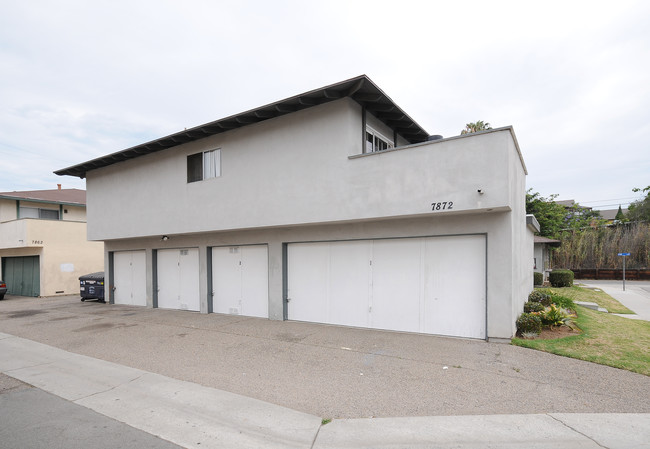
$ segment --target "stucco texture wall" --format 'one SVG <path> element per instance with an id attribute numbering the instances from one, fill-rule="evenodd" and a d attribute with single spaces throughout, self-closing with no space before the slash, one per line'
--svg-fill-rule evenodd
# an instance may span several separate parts
<path id="1" fill-rule="evenodd" d="M 525 168 L 511 127 L 403 147 L 384 152 L 362 155 L 362 115 L 358 104 L 344 99 L 89 172 L 87 183 L 89 239 L 106 241 L 106 262 L 110 251 L 144 249 L 147 254 L 147 304 L 153 304 L 153 250 L 167 248 L 200 248 L 201 312 L 208 312 L 208 249 L 213 246 L 255 244 L 269 245 L 269 319 L 283 319 L 283 244 L 292 242 L 471 234 L 487 235 L 487 330 L 489 338 L 510 338 L 514 333 L 514 322 L 532 285 L 532 238 L 525 224 Z M 187 184 L 186 156 L 220 147 L 222 177 Z M 454 203 L 452 208 L 432 210 L 432 203 Z M 162 234 L 172 238 L 162 242 Z"/>
<path id="2" fill-rule="evenodd" d="M 342 224 L 320 225 L 185 235 L 173 236 L 169 241 L 162 241 L 160 237 L 110 241 L 106 243 L 106 252 L 137 249 L 144 249 L 148 252 L 147 283 L 147 303 L 151 305 L 153 292 L 152 259 L 151 254 L 153 249 L 194 247 L 200 250 L 201 312 L 207 312 L 209 293 L 207 289 L 209 271 L 207 267 L 207 254 L 211 246 L 258 244 L 268 244 L 269 254 L 269 318 L 279 320 L 283 319 L 284 306 L 283 299 L 283 244 L 292 242 L 387 238 L 468 234 L 486 234 L 489 251 L 487 257 L 487 302 L 488 336 L 492 338 L 509 338 L 513 335 L 511 306 L 508 300 L 513 274 L 512 254 L 509 245 L 503 243 L 510 240 L 508 228 L 510 219 L 508 212 L 483 213 L 480 218 L 466 215 L 451 215 L 434 217 L 387 220 Z M 462 272 L 457 280 L 462 283 Z"/>
<path id="3" fill-rule="evenodd" d="M 29 241 L 42 242 L 41 259 L 41 296 L 50 296 L 58 294 L 79 294 L 79 276 L 104 269 L 104 246 L 102 242 L 91 242 L 86 240 L 86 223 L 78 222 L 64 222 L 41 220 L 33 220 L 37 226 L 30 226 L 27 238 Z"/>
<path id="4" fill-rule="evenodd" d="M 156 153 L 89 172 L 87 181 L 89 237 L 92 241 L 169 234 L 375 219 L 390 217 L 430 215 L 433 201 L 453 201 L 455 212 L 493 209 L 510 210 L 509 150 L 507 141 L 512 139 L 510 130 L 427 143 L 361 156 L 361 117 L 358 105 L 344 99 Z M 220 147 L 222 173 L 221 177 L 187 184 L 186 159 L 189 154 Z M 484 195 L 477 194 L 478 189 L 483 189 Z"/>
<path id="5" fill-rule="evenodd" d="M 0 223 L 17 219 L 16 203 L 14 200 L 0 199 Z"/>

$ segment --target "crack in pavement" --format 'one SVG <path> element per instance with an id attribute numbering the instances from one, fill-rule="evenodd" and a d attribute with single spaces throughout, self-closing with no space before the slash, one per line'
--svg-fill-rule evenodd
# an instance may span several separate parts
<path id="1" fill-rule="evenodd" d="M 604 449 L 610 449 L 606 446 L 602 446 L 599 442 L 587 435 L 574 428 L 561 420 L 550 414 L 545 414 L 547 415 L 567 428 L 583 436 L 596 444 Z"/>

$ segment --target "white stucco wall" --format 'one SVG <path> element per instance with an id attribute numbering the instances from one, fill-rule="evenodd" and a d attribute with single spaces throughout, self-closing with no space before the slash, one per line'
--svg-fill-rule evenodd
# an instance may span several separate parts
<path id="1" fill-rule="evenodd" d="M 478 135 L 425 143 L 395 150 L 361 156 L 361 113 L 357 104 L 344 99 L 132 160 L 89 172 L 87 180 L 89 239 L 100 240 L 156 235 L 376 219 L 387 217 L 432 215 L 431 202 L 454 201 L 454 210 L 437 213 L 456 213 L 491 209 L 511 210 L 509 169 L 512 135 L 509 129 Z M 221 147 L 222 177 L 187 184 L 186 156 L 197 152 Z"/>
<path id="2" fill-rule="evenodd" d="M 403 147 L 378 153 L 362 155 L 361 107 L 347 98 L 89 172 L 87 176 L 89 239 L 106 241 L 105 264 L 109 280 L 109 252 L 144 248 L 147 255 L 147 304 L 153 304 L 153 251 L 166 248 L 200 248 L 201 312 L 208 312 L 208 248 L 225 245 L 267 244 L 269 249 L 269 318 L 283 319 L 283 245 L 291 242 L 470 234 L 487 235 L 487 330 L 489 338 L 510 338 L 514 333 L 514 323 L 532 286 L 532 236 L 525 224 L 525 167 L 511 127 Z M 222 177 L 188 184 L 186 176 L 186 155 L 220 147 Z M 451 210 L 432 211 L 432 203 L 454 202 Z M 161 241 L 161 235 L 171 236 L 168 241 Z"/>
<path id="3" fill-rule="evenodd" d="M 258 244 L 267 244 L 269 249 L 269 318 L 281 320 L 283 316 L 283 244 L 294 242 L 405 237 L 468 234 L 486 234 L 488 247 L 487 266 L 488 336 L 492 338 L 510 338 L 513 334 L 512 325 L 513 319 L 508 294 L 513 277 L 512 266 L 512 254 L 508 245 L 500 244 L 505 240 L 509 240 L 510 213 L 506 212 L 482 213 L 480 220 L 466 215 L 453 215 L 373 221 L 369 222 L 262 229 L 172 236 L 169 241 L 163 241 L 158 237 L 108 241 L 105 252 L 139 249 L 147 250 L 147 302 L 150 306 L 153 302 L 152 251 L 158 249 L 191 247 L 200 249 L 201 311 L 207 313 L 209 293 L 207 289 L 207 256 L 211 246 Z M 106 255 L 107 280 L 110 276 L 108 259 Z M 459 273 L 461 283 L 463 273 Z"/>
<path id="4" fill-rule="evenodd" d="M 511 149 L 508 154 L 511 159 L 509 164 L 510 180 L 509 194 L 512 211 L 510 218 L 513 222 L 511 235 L 512 241 L 513 266 L 512 287 L 511 329 L 513 336 L 516 331 L 515 319 L 523 312 L 523 307 L 530 293 L 533 289 L 534 280 L 533 271 L 534 231 L 526 225 L 525 186 L 526 167 L 518 158 L 521 157 L 516 150 L 516 138 L 509 143 Z"/>

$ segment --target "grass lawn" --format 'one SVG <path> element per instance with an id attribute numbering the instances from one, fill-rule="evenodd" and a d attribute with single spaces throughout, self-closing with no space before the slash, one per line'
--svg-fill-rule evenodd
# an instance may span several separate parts
<path id="1" fill-rule="evenodd" d="M 633 314 L 634 313 L 602 290 L 596 291 L 595 290 L 582 287 L 572 286 L 574 287 L 560 288 L 555 288 L 541 289 L 551 291 L 553 294 L 567 297 L 575 301 L 593 302 L 607 309 L 609 313 Z"/>
<path id="2" fill-rule="evenodd" d="M 650 376 L 650 322 L 630 319 L 608 314 L 577 306 L 576 311 L 579 317 L 574 321 L 582 331 L 582 334 L 562 338 L 546 340 L 532 340 L 513 338 L 512 344 L 556 354 L 628 370 Z M 595 292 L 577 287 L 552 290 L 558 294 L 569 297 L 566 291 L 571 290 L 575 300 L 582 301 L 596 302 L 603 307 L 615 309 L 615 307 L 606 306 L 598 301 L 602 299 L 600 292 Z M 612 305 L 619 304 L 610 296 L 607 302 Z"/>

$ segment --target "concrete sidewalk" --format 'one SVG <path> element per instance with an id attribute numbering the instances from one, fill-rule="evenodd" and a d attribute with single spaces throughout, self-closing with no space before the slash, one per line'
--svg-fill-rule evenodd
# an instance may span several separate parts
<path id="1" fill-rule="evenodd" d="M 0 332 L 0 372 L 109 417 L 183 447 L 196 448 L 474 448 L 482 447 L 501 448 L 650 448 L 650 414 L 572 414 L 558 413 L 527 415 L 456 416 L 335 420 L 323 426 L 319 417 L 247 397 L 74 353 Z"/>
<path id="2" fill-rule="evenodd" d="M 638 319 L 650 321 L 650 282 L 638 281 L 627 281 L 624 292 L 622 281 L 614 281 L 580 280 L 579 282 L 592 288 L 597 288 L 605 292 L 617 300 L 626 307 L 634 312 L 634 314 L 615 314 L 619 316 L 634 319 Z"/>
<path id="3" fill-rule="evenodd" d="M 182 447 L 91 410 L 0 373 L 0 446 L 4 449 L 16 448 L 25 449 L 116 449 L 183 449 Z"/>

